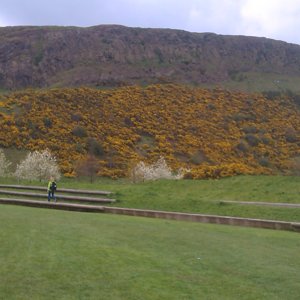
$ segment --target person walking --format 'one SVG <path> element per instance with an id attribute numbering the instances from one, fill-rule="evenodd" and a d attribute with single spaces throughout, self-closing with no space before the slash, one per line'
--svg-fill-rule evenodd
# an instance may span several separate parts
<path id="1" fill-rule="evenodd" d="M 57 187 L 57 185 L 53 177 L 51 177 L 48 183 L 48 189 L 47 187 L 48 195 L 48 201 L 49 203 L 51 199 L 53 199 L 55 203 L 56 202 L 56 198 L 55 194 Z"/>

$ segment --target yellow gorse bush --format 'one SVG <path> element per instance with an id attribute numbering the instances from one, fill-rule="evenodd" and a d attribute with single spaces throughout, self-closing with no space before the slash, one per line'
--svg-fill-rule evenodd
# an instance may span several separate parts
<path id="1" fill-rule="evenodd" d="M 169 84 L 144 87 L 125 87 L 108 90 L 98 90 L 84 87 L 43 90 L 29 90 L 2 96 L 0 108 L 0 147 L 15 147 L 32 151 L 48 148 L 58 159 L 62 172 L 67 176 L 76 176 L 74 166 L 77 161 L 83 160 L 89 152 L 94 151 L 99 162 L 99 175 L 113 177 L 127 176 L 128 171 L 133 164 L 141 161 L 152 163 L 163 156 L 173 171 L 182 167 L 192 170 L 186 176 L 192 178 L 215 178 L 240 174 L 265 174 L 288 171 L 291 159 L 299 155 L 300 135 L 300 112 L 296 105 L 289 99 L 268 100 L 260 94 L 247 94 L 216 89 L 212 90 Z M 89 146 L 92 139 L 96 145 L 93 149 Z"/>

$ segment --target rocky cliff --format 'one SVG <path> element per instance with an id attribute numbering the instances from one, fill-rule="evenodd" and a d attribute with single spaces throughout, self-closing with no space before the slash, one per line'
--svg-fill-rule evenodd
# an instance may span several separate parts
<path id="1" fill-rule="evenodd" d="M 96 86 L 113 86 L 169 82 L 195 84 L 216 83 L 232 79 L 238 81 L 243 79 L 244 74 L 256 72 L 266 74 L 277 74 L 300 77 L 300 46 L 279 41 L 263 38 L 240 36 L 226 36 L 209 33 L 192 33 L 184 31 L 167 29 L 153 29 L 131 28 L 114 25 L 103 25 L 88 28 L 66 27 L 8 27 L 0 28 L 0 89 L 18 89 L 29 87 L 75 86 L 83 85 Z"/>

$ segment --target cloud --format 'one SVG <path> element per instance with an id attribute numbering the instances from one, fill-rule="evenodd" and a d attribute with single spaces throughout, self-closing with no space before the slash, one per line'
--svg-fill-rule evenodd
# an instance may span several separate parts
<path id="1" fill-rule="evenodd" d="M 238 22 L 239 18 L 239 1 L 233 0 L 228 0 L 218 1 L 220 0 L 203 1 L 195 1 L 188 14 L 187 26 L 190 30 L 194 31 L 203 32 L 212 32 L 226 34 L 231 34 L 235 27 L 236 22 Z"/>
<path id="2" fill-rule="evenodd" d="M 300 38 L 297 38 L 300 25 L 300 0 L 284 0 L 286 1 L 278 0 L 267 1 L 257 0 L 247 0 L 241 8 L 242 25 L 239 31 L 246 35 L 261 36 L 272 37 L 276 39 L 282 39 L 300 42 Z"/>
<path id="3" fill-rule="evenodd" d="M 6 18 L 8 17 L 4 17 L 1 13 L 0 15 L 0 27 L 11 26 L 15 25 L 13 24 L 15 23 L 11 22 L 12 21 Z"/>
<path id="4" fill-rule="evenodd" d="M 7 24 L 0 16 L 0 27 L 8 26 L 7 25 Z"/>
<path id="5" fill-rule="evenodd" d="M 222 0 L 224 1 L 216 0 L 205 1 L 199 0 L 192 3 L 189 7 L 188 17 L 185 25 L 188 30 L 199 32 L 213 32 L 223 34 L 260 36 L 297 43 L 300 43 L 300 37 L 298 33 L 300 26 L 300 0 Z"/>

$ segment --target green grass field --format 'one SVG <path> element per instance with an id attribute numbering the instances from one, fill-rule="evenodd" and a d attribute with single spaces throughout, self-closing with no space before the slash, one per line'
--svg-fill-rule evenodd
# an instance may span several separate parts
<path id="1" fill-rule="evenodd" d="M 57 194 L 59 194 L 59 187 L 75 188 L 82 189 L 101 189 L 113 191 L 115 193 L 112 197 L 116 198 L 117 202 L 113 206 L 123 207 L 196 213 L 253 218 L 300 222 L 300 208 L 264 207 L 266 206 L 248 206 L 236 204 L 225 204 L 220 201 L 226 200 L 275 202 L 300 203 L 300 176 L 237 176 L 218 180 L 162 180 L 154 182 L 148 182 L 136 184 L 131 183 L 127 180 L 120 180 L 98 179 L 94 184 L 84 180 L 64 179 L 58 183 L 58 190 Z M 17 181 L 7 180 L 2 180 L 2 182 L 13 183 Z M 37 182 L 33 183 L 28 182 L 25 184 L 47 184 Z"/>
<path id="2" fill-rule="evenodd" d="M 240 176 L 217 180 L 189 180 L 171 181 L 166 180 L 144 183 L 136 185 L 126 183 L 122 185 L 118 184 L 114 185 L 105 185 L 104 187 L 116 192 L 116 197 L 119 201 L 114 206 L 184 212 L 223 215 L 230 216 L 291 221 L 296 221 L 300 222 L 300 209 L 256 206 L 243 206 L 236 204 L 221 204 L 222 200 L 279 202 L 294 203 L 300 203 L 300 177 L 268 176 Z"/>
<path id="3" fill-rule="evenodd" d="M 97 189 L 106 189 L 115 192 L 115 197 L 118 201 L 113 205 L 121 207 L 184 212 L 208 214 L 265 219 L 288 221 L 300 222 L 300 209 L 275 207 L 253 206 L 244 206 L 236 204 L 224 204 L 220 202 L 224 200 L 276 202 L 295 203 L 300 203 L 300 177 L 294 176 L 237 176 L 218 180 L 162 180 L 154 182 L 148 182 L 137 184 L 133 184 L 126 181 L 114 181 L 102 179 L 98 182 L 93 184 L 77 181 L 75 185 L 79 188 Z M 74 186 L 74 180 L 61 182 L 61 185 L 69 187 Z"/>
<path id="4" fill-rule="evenodd" d="M 0 205 L 0 299 L 113 299 L 127 300 L 184 299 L 256 299 L 299 299 L 300 289 L 300 242 L 299 233 L 269 230 L 173 221 L 112 215 L 69 212 L 4 205 Z"/>
<path id="5" fill-rule="evenodd" d="M 274 91 L 280 92 L 291 91 L 295 93 L 300 93 L 299 82 L 300 78 L 296 76 L 292 76 L 281 74 L 270 73 L 248 72 L 238 72 L 235 77 L 230 80 L 224 81 L 217 84 L 218 86 L 224 89 L 235 90 L 243 91 L 249 93 L 257 92 Z M 216 84 L 202 84 L 202 86 L 210 88 L 215 88 Z"/>

